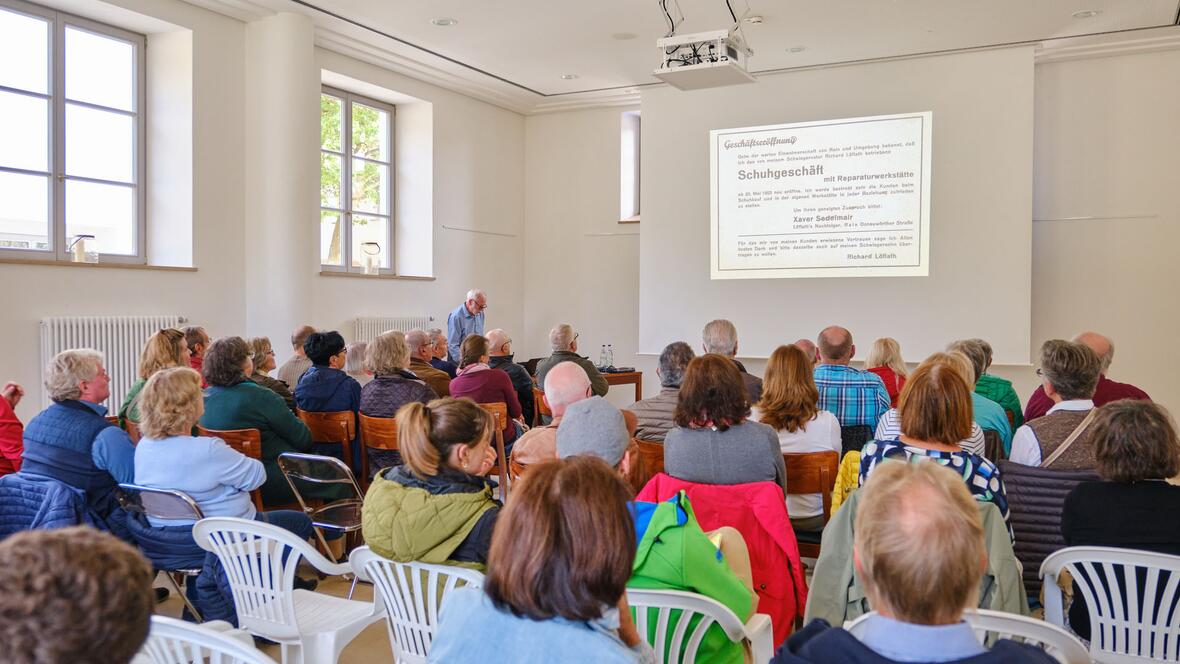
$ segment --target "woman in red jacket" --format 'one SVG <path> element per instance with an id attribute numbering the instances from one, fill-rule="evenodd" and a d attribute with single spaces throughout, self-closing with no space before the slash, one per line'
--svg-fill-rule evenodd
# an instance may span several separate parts
<path id="1" fill-rule="evenodd" d="M 15 414 L 14 409 L 24 395 L 24 390 L 16 383 L 8 382 L 0 393 L 0 477 L 20 470 L 23 448 L 23 425 Z"/>
<path id="2" fill-rule="evenodd" d="M 464 339 L 460 347 L 460 363 L 457 375 L 450 383 L 450 396 L 457 398 L 467 397 L 478 404 L 503 402 L 507 405 L 509 420 L 505 424 L 503 431 L 504 442 L 506 447 L 517 438 L 517 426 L 514 420 L 519 420 L 522 415 L 522 410 L 510 377 L 504 370 L 489 368 L 489 343 L 486 337 L 472 333 Z"/>
<path id="3" fill-rule="evenodd" d="M 898 398 L 906 382 L 907 374 L 906 364 L 902 358 L 899 344 L 895 339 L 886 337 L 878 339 L 874 342 L 865 361 L 865 368 L 881 378 L 891 399 L 891 408 L 896 408 L 898 404 Z"/>

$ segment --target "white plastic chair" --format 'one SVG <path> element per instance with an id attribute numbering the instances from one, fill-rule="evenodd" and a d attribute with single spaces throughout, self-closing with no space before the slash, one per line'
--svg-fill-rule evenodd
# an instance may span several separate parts
<path id="1" fill-rule="evenodd" d="M 982 609 L 972 609 L 963 612 L 963 619 L 970 624 L 981 644 L 989 643 L 989 637 L 1018 640 L 1030 645 L 1038 646 L 1063 664 L 1088 664 L 1091 660 L 1085 646 L 1073 634 L 1062 628 L 1037 619 L 1006 612 Z M 843 628 L 859 640 L 863 637 L 865 621 L 871 616 L 875 616 L 878 612 L 872 611 L 846 623 Z"/>
<path id="2" fill-rule="evenodd" d="M 484 576 L 477 571 L 461 567 L 417 562 L 400 563 L 385 558 L 374 552 L 367 545 L 352 551 L 350 561 L 357 576 L 371 581 L 386 610 L 388 632 L 395 662 L 411 664 L 425 663 L 438 623 L 441 609 L 449 594 L 458 587 L 482 587 Z"/>
<path id="3" fill-rule="evenodd" d="M 151 619 L 150 633 L 134 663 L 153 664 L 262 664 L 274 664 L 273 660 L 254 647 L 249 635 L 234 629 L 228 624 L 218 620 L 203 626 L 164 616 L 154 615 Z M 217 630 L 209 627 L 219 622 L 231 631 Z M 235 633 L 246 636 L 247 643 L 235 637 Z"/>
<path id="4" fill-rule="evenodd" d="M 655 652 L 657 661 L 667 664 L 693 664 L 705 633 L 711 625 L 718 624 L 732 642 L 749 641 L 753 663 L 764 664 L 772 658 L 774 653 L 772 625 L 769 615 L 755 614 L 744 624 L 730 609 L 714 599 L 690 592 L 670 590 L 644 590 L 627 588 L 627 600 L 635 615 L 635 625 L 641 637 L 646 639 L 649 634 L 650 609 L 656 610 L 654 642 L 648 641 Z M 694 616 L 701 616 L 697 625 L 689 632 L 690 622 Z M 681 612 L 674 622 L 673 609 Z"/>
<path id="5" fill-rule="evenodd" d="M 284 664 L 325 664 L 336 662 L 341 650 L 368 625 L 381 619 L 384 611 L 375 603 L 356 601 L 293 588 L 296 569 L 301 557 L 321 572 L 331 575 L 342 575 L 351 571 L 350 565 L 333 563 L 289 531 L 261 522 L 228 517 L 211 517 L 199 521 L 193 528 L 194 538 L 198 545 L 218 556 L 229 580 L 240 626 L 254 634 L 280 643 Z"/>
<path id="6" fill-rule="evenodd" d="M 1080 592 L 1073 601 L 1084 601 L 1088 609 L 1091 629 L 1090 656 L 1095 662 L 1114 663 L 1180 660 L 1180 556 L 1109 547 L 1079 546 L 1060 550 L 1045 558 L 1040 570 L 1044 591 L 1046 620 L 1056 625 L 1065 626 L 1063 597 L 1057 580 L 1063 570 L 1069 571 Z M 1139 586 L 1136 569 L 1144 574 L 1144 586 Z"/>

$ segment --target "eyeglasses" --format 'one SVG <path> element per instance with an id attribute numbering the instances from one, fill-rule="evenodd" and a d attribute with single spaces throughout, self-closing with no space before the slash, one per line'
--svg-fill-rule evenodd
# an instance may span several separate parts
<path id="1" fill-rule="evenodd" d="M 1043 377 L 1044 375 L 1042 368 L 1038 368 L 1035 370 L 1035 374 L 1039 377 Z"/>

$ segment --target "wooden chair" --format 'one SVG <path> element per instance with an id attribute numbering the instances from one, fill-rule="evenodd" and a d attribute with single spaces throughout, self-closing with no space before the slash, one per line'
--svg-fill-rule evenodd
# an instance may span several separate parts
<path id="1" fill-rule="evenodd" d="M 257 428 L 229 430 L 213 430 L 198 426 L 198 435 L 205 437 L 213 437 L 221 439 L 229 446 L 245 456 L 261 461 L 262 454 L 261 449 L 261 432 Z M 251 492 L 251 497 L 256 509 L 260 512 L 264 510 L 261 495 L 260 489 L 256 489 Z"/>
<path id="2" fill-rule="evenodd" d="M 506 402 L 479 403 L 478 405 L 493 416 L 495 429 L 493 437 L 497 459 L 498 460 L 491 470 L 499 475 L 500 497 L 502 502 L 507 502 L 509 491 L 508 465 L 503 434 L 503 430 L 509 420 Z"/>
<path id="3" fill-rule="evenodd" d="M 352 441 L 356 436 L 356 415 L 351 411 L 314 412 L 297 409 L 296 414 L 310 430 L 313 442 L 323 444 L 340 444 L 344 462 L 352 468 L 353 458 L 351 450 Z"/>
<path id="4" fill-rule="evenodd" d="M 370 481 L 370 467 L 368 448 L 393 451 L 398 451 L 398 432 L 396 419 L 389 417 L 370 417 L 358 412 L 360 441 L 362 452 L 361 458 L 362 472 L 361 481 L 367 491 Z"/>
<path id="5" fill-rule="evenodd" d="M 510 481 L 514 483 L 527 472 L 529 466 L 518 462 L 513 458 L 509 457 L 509 471 Z"/>
<path id="6" fill-rule="evenodd" d="M 113 424 L 118 426 L 118 416 L 113 415 L 109 415 L 104 418 L 109 424 Z"/>
<path id="7" fill-rule="evenodd" d="M 642 488 L 650 478 L 664 471 L 664 448 L 661 442 L 637 439 L 633 440 L 638 448 L 638 461 L 640 468 L 637 472 L 633 473 L 633 483 Z"/>
<path id="8" fill-rule="evenodd" d="M 998 432 L 990 429 L 983 430 L 985 443 L 984 450 L 984 457 L 994 463 L 1007 458 L 1004 449 L 1002 441 Z"/>
<path id="9" fill-rule="evenodd" d="M 125 430 L 133 444 L 137 444 L 141 438 L 142 434 L 137 423 L 129 419 L 125 419 Z"/>
<path id="10" fill-rule="evenodd" d="M 831 515 L 832 492 L 836 481 L 840 459 L 839 453 L 832 451 L 799 454 L 783 453 L 786 468 L 787 486 L 787 495 L 808 494 L 821 494 L 823 506 L 823 520 L 826 525 Z M 801 557 L 818 558 L 820 550 L 821 531 L 795 531 Z"/>
<path id="11" fill-rule="evenodd" d="M 535 386 L 532 389 L 534 400 L 534 415 L 532 427 L 542 426 L 544 422 L 543 417 L 548 417 L 552 418 L 552 412 L 544 398 L 544 393 Z"/>

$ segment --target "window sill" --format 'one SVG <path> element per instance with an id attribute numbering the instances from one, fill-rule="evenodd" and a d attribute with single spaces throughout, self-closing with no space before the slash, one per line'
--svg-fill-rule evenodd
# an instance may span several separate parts
<path id="1" fill-rule="evenodd" d="M 355 278 L 374 280 L 397 280 L 420 281 L 434 281 L 436 278 L 432 276 L 412 276 L 390 275 L 368 275 L 360 273 L 351 272 L 329 271 L 320 271 L 319 276 Z"/>
<path id="2" fill-rule="evenodd" d="M 640 223 L 640 215 L 635 215 L 633 216 L 619 220 L 618 223 L 623 224 L 631 224 Z"/>
<path id="3" fill-rule="evenodd" d="M 197 272 L 197 267 L 169 266 L 163 266 L 127 263 L 81 263 L 65 261 L 53 261 L 12 258 L 0 258 L 0 265 L 8 264 L 59 267 L 114 269 L 123 269 L 182 272 Z"/>

